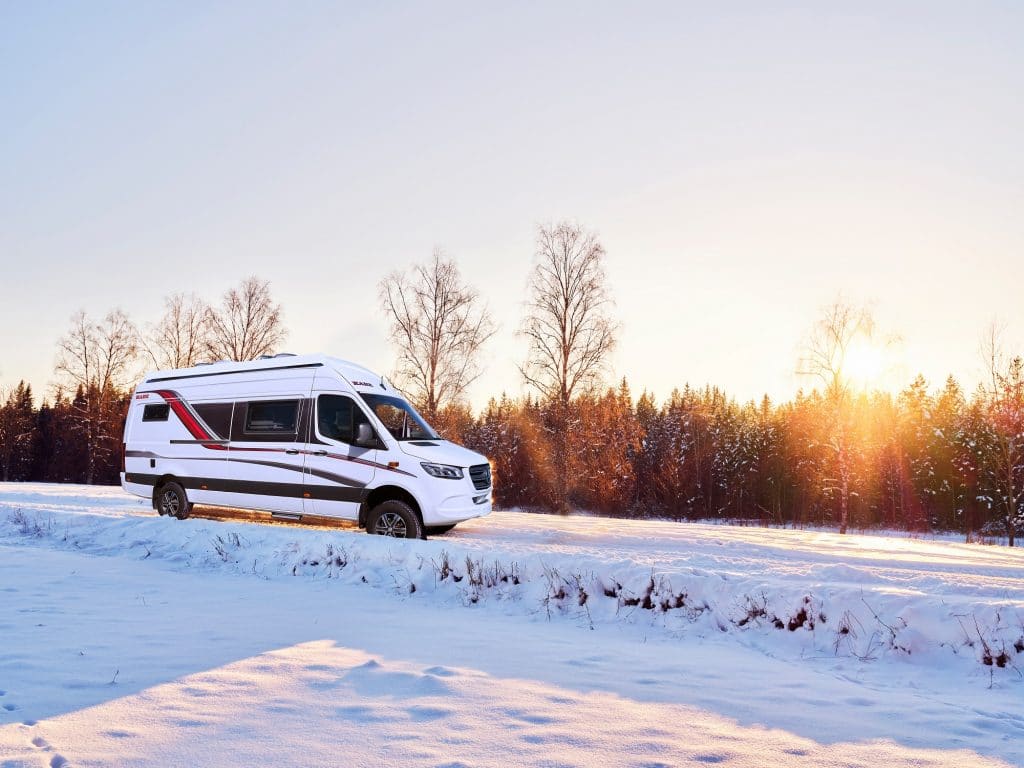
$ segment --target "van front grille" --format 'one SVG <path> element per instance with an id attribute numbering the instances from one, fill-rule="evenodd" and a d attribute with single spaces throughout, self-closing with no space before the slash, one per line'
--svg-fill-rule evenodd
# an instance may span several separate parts
<path id="1" fill-rule="evenodd" d="M 469 467 L 469 474 L 475 489 L 480 490 L 488 488 L 491 483 L 490 465 L 486 464 Z"/>

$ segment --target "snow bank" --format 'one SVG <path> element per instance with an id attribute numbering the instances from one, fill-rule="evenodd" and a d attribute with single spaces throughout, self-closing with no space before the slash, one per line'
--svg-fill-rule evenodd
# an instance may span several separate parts
<path id="1" fill-rule="evenodd" d="M 759 529 L 505 513 L 465 524 L 448 536 L 427 541 L 393 541 L 354 531 L 202 519 L 179 521 L 157 517 L 143 501 L 122 494 L 119 489 L 37 485 L 0 485 L 0 541 L 160 562 L 171 568 L 230 573 L 243 578 L 325 581 L 373 589 L 414 600 L 474 607 L 486 603 L 538 620 L 571 621 L 583 626 L 628 625 L 673 636 L 728 634 L 747 645 L 781 656 L 827 655 L 934 666 L 951 665 L 988 672 L 991 682 L 1019 680 L 1024 662 L 1024 554 L 1013 550 L 955 543 Z"/>

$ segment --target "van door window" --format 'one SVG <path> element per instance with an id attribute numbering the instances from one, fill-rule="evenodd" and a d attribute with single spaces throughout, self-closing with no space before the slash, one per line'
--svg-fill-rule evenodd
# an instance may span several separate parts
<path id="1" fill-rule="evenodd" d="M 351 398 L 341 395 L 320 395 L 317 400 L 317 430 L 321 436 L 350 444 L 354 442 L 359 423 L 368 423 L 367 417 Z"/>

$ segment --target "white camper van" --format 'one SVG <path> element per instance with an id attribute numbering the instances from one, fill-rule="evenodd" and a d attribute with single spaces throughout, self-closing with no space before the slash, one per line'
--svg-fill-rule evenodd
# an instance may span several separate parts
<path id="1" fill-rule="evenodd" d="M 409 538 L 445 532 L 459 522 L 491 512 L 491 470 L 486 457 L 440 438 L 413 407 L 378 375 L 355 364 L 324 355 L 279 355 L 245 363 L 223 362 L 148 374 L 135 390 L 125 424 L 122 486 L 126 491 L 150 499 L 159 514 L 185 518 L 195 503 L 267 511 L 275 516 L 296 520 L 305 515 L 328 516 L 355 521 L 370 533 Z"/>

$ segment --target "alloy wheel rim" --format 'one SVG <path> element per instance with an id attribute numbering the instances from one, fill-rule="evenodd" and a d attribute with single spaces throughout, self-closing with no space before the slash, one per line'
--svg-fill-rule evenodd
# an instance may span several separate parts
<path id="1" fill-rule="evenodd" d="M 407 527 L 405 521 L 398 513 L 392 512 L 386 512 L 378 518 L 375 528 L 375 532 L 380 535 L 398 538 L 407 538 Z"/>
<path id="2" fill-rule="evenodd" d="M 176 494 L 168 490 L 162 497 L 162 504 L 165 514 L 170 515 L 176 515 L 179 508 L 179 501 Z"/>

